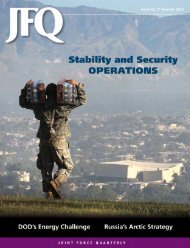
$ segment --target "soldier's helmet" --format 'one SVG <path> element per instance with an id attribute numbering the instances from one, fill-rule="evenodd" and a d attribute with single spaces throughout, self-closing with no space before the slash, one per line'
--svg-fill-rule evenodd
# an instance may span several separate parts
<path id="1" fill-rule="evenodd" d="M 53 83 L 50 83 L 46 88 L 46 94 L 48 98 L 56 98 L 57 94 L 57 85 Z"/>

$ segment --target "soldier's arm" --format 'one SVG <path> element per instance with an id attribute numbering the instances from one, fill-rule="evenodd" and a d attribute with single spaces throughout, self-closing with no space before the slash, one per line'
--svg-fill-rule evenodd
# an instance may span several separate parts
<path id="1" fill-rule="evenodd" d="M 42 107 L 36 106 L 34 107 L 36 108 L 33 108 L 34 115 L 37 120 L 42 120 L 43 116 L 43 112 Z"/>
<path id="2" fill-rule="evenodd" d="M 84 84 L 79 83 L 75 80 L 68 80 L 66 81 L 76 86 L 77 92 L 77 99 L 73 107 L 74 108 L 82 105 L 86 102 L 87 98 L 86 93 L 84 88 Z"/>
<path id="3" fill-rule="evenodd" d="M 77 99 L 78 103 L 77 104 L 78 106 L 82 105 L 86 102 L 87 98 L 86 93 L 84 88 L 84 84 L 79 83 L 76 87 L 77 89 L 77 97 L 78 95 Z"/>
<path id="4" fill-rule="evenodd" d="M 21 95 L 19 97 L 19 105 L 23 108 L 31 110 L 34 110 L 36 108 L 36 104 L 33 104 L 26 101 L 26 97 L 22 95 L 24 95 L 23 91 L 24 93 L 24 89 L 22 89 Z"/>
<path id="5" fill-rule="evenodd" d="M 35 104 L 33 104 L 27 101 L 27 86 L 33 82 L 32 80 L 29 80 L 25 85 L 23 89 L 22 88 L 21 93 L 19 97 L 19 105 L 23 108 L 30 109 L 28 110 L 33 110 L 37 108 L 37 105 Z"/>
<path id="6" fill-rule="evenodd" d="M 40 110 L 39 112 L 36 108 L 36 110 L 33 110 L 35 118 L 38 120 L 41 120 Z"/>

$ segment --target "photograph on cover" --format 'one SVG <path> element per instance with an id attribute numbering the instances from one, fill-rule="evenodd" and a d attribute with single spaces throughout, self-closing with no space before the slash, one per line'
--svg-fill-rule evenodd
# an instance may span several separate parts
<path id="1" fill-rule="evenodd" d="M 190 3 L 184 0 L 180 1 L 173 0 L 152 2 L 148 0 L 141 1 L 117 0 L 104 1 L 96 0 L 58 0 L 54 1 L 42 0 L 0 0 L 0 70 L 1 76 L 0 107 L 0 217 L 4 226 L 0 237 L 150 237 L 189 237 L 190 193 L 190 58 Z"/>

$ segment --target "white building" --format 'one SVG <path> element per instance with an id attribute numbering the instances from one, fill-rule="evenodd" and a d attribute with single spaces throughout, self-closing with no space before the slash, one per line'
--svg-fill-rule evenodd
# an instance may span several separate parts
<path id="1" fill-rule="evenodd" d="M 106 162 L 100 163 L 97 167 L 96 176 L 99 177 L 111 178 L 126 179 L 136 180 L 137 179 L 137 175 L 139 176 L 140 175 L 139 181 L 148 182 L 153 182 L 157 181 L 164 182 L 171 182 L 173 178 L 174 172 L 178 175 L 180 175 L 183 167 L 183 163 L 159 163 L 147 161 L 137 161 L 127 160 L 123 160 L 121 161 Z"/>
<path id="2" fill-rule="evenodd" d="M 16 178 L 19 182 L 23 182 L 28 183 L 30 182 L 30 173 L 29 173 L 25 171 L 11 171 L 7 172 L 7 175 L 10 175 Z"/>

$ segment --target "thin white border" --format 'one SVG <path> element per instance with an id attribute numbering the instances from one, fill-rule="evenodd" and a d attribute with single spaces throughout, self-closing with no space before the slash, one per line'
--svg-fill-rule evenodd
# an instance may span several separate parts
<path id="1" fill-rule="evenodd" d="M 152 14 L 154 13 L 146 14 L 131 14 L 133 13 L 129 14 L 92 14 L 94 13 L 90 14 L 86 14 L 80 13 L 82 14 L 78 13 L 80 14 L 66 13 L 62 12 L 66 17 L 66 15 L 75 16 L 132 16 L 130 15 L 135 16 L 135 15 L 140 16 L 186 16 L 190 15 L 190 13 L 174 14 L 175 13 L 171 14 Z"/>

